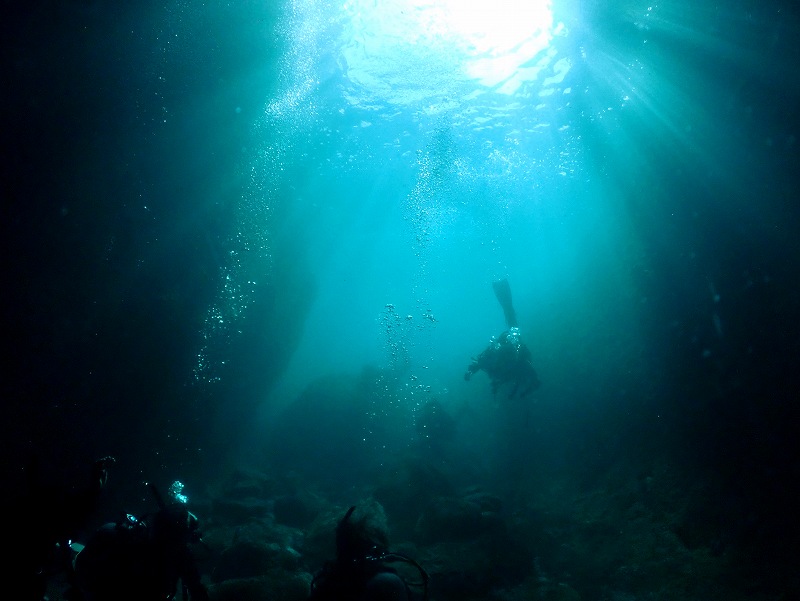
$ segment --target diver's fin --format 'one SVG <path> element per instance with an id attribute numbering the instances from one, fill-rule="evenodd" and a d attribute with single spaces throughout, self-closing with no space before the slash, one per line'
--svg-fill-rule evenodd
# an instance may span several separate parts
<path id="1" fill-rule="evenodd" d="M 506 323 L 508 328 L 517 327 L 517 320 L 515 311 L 513 307 L 510 286 L 507 279 L 503 278 L 492 283 L 495 295 L 499 302 L 504 312 Z"/>

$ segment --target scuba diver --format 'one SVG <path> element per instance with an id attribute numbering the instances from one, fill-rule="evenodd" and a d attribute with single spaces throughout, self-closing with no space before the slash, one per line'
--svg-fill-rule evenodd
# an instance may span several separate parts
<path id="1" fill-rule="evenodd" d="M 201 580 L 192 551 L 193 544 L 202 543 L 197 517 L 186 508 L 187 498 L 181 494 L 184 485 L 177 481 L 169 488 L 173 503 L 165 504 L 155 487 L 150 486 L 160 509 L 156 513 L 140 520 L 128 513 L 118 522 L 105 524 L 92 536 L 73 559 L 75 587 L 72 597 L 86 601 L 109 601 L 121 599 L 135 599 L 139 601 L 168 601 L 174 599 L 178 590 L 178 580 L 182 583 L 183 599 L 194 601 L 209 601 L 208 593 Z"/>
<path id="2" fill-rule="evenodd" d="M 53 485 L 43 480 L 41 465 L 37 457 L 31 458 L 25 469 L 26 485 L 21 498 L 6 514 L 13 517 L 9 522 L 10 532 L 5 533 L 15 542 L 13 554 L 4 560 L 4 568 L 19 586 L 16 598 L 26 601 L 41 601 L 47 598 L 48 579 L 63 571 L 69 571 L 70 552 L 69 547 L 72 538 L 80 534 L 81 529 L 85 528 L 97 506 L 98 500 L 108 480 L 108 470 L 115 462 L 114 457 L 108 456 L 92 462 L 86 482 L 70 487 Z"/>
<path id="3" fill-rule="evenodd" d="M 468 381 L 477 371 L 484 370 L 490 379 L 493 395 L 503 384 L 510 384 L 509 399 L 518 395 L 523 398 L 540 387 L 541 383 L 533 366 L 531 352 L 522 340 L 512 302 L 510 286 L 506 278 L 492 283 L 495 295 L 502 307 L 508 329 L 496 337 L 492 337 L 488 346 L 477 358 L 473 358 L 464 375 L 464 379 Z"/>
<path id="4" fill-rule="evenodd" d="M 336 560 L 328 562 L 314 577 L 311 584 L 311 591 L 308 601 L 410 601 L 415 598 L 409 587 L 423 587 L 423 599 L 427 601 L 427 589 L 428 575 L 417 562 L 403 555 L 388 551 L 388 532 L 376 511 L 362 510 L 357 518 L 352 517 L 356 509 L 354 505 L 349 509 L 336 528 Z M 421 583 L 406 582 L 388 563 L 403 562 L 416 568 L 421 576 Z"/>

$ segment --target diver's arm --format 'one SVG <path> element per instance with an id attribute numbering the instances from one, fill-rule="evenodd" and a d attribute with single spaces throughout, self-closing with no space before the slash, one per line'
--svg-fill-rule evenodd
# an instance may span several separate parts
<path id="1" fill-rule="evenodd" d="M 473 358 L 472 363 L 468 367 L 464 375 L 464 378 L 466 381 L 470 380 L 471 376 L 475 373 L 480 370 L 480 365 L 477 359 Z"/>

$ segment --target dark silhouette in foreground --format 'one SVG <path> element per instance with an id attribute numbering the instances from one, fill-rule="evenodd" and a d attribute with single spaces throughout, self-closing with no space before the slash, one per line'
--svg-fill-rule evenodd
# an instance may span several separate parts
<path id="1" fill-rule="evenodd" d="M 119 522 L 105 524 L 87 542 L 77 555 L 74 562 L 76 588 L 72 598 L 88 601 L 114 601 L 118 599 L 135 599 L 139 601 L 161 601 L 175 598 L 180 580 L 183 590 L 183 599 L 194 601 L 208 601 L 208 593 L 200 578 L 192 551 L 192 545 L 202 542 L 196 516 L 187 509 L 180 494 L 181 484 L 176 481 L 171 491 L 178 485 L 175 503 L 165 504 L 153 488 L 160 510 L 151 516 L 140 520 L 127 513 Z"/>
<path id="2" fill-rule="evenodd" d="M 336 527 L 336 560 L 327 563 L 315 576 L 312 582 L 309 601 L 411 601 L 414 597 L 407 582 L 388 563 L 401 562 L 412 565 L 419 570 L 422 580 L 418 585 L 424 588 L 423 599 L 427 599 L 427 573 L 413 560 L 402 555 L 388 551 L 388 533 L 384 522 L 376 512 L 362 511 L 360 516 L 353 518 L 356 507 L 351 507 Z"/>
<path id="3" fill-rule="evenodd" d="M 107 482 L 109 468 L 115 461 L 113 457 L 105 457 L 94 462 L 88 471 L 86 480 L 70 487 L 51 484 L 43 475 L 38 457 L 33 457 L 25 467 L 26 485 L 21 498 L 8 515 L 12 516 L 10 537 L 15 543 L 15 551 L 4 562 L 9 575 L 19 583 L 17 598 L 26 601 L 41 601 L 46 598 L 48 579 L 60 572 L 68 571 L 70 559 L 69 543 L 86 525 L 95 510 L 98 499 Z"/>

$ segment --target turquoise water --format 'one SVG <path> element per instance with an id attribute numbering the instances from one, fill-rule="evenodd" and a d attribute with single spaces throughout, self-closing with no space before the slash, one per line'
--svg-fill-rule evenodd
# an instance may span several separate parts
<path id="1" fill-rule="evenodd" d="M 658 388 L 673 366 L 658 363 L 667 335 L 685 336 L 689 362 L 703 363 L 718 351 L 722 330 L 731 327 L 721 299 L 744 282 L 728 282 L 729 291 L 718 291 L 726 269 L 716 247 L 777 241 L 790 235 L 780 220 L 780 194 L 759 202 L 795 150 L 795 135 L 753 103 L 774 86 L 787 30 L 766 7 L 759 16 L 743 7 L 694 8 L 633 2 L 611 8 L 589 3 L 500 4 L 482 9 L 478 3 L 350 2 L 333 6 L 295 1 L 257 25 L 260 34 L 282 40 L 281 50 L 252 57 L 252 95 L 244 112 L 233 93 L 229 106 L 250 128 L 237 168 L 244 188 L 236 208 L 236 242 L 223 266 L 226 282 L 210 322 L 241 313 L 287 245 L 290 267 L 313 293 L 301 328 L 289 335 L 296 350 L 272 402 L 282 405 L 318 375 L 389 363 L 399 344 L 410 376 L 422 396 L 460 389 L 461 367 L 503 324 L 488 283 L 508 276 L 523 323 L 549 382 L 540 395 L 556 404 L 578 371 L 605 381 L 622 381 L 618 388 Z M 694 325 L 668 296 L 683 288 L 705 323 Z M 187 8 L 177 16 L 190 24 L 195 17 Z"/>
<path id="2" fill-rule="evenodd" d="M 316 296 L 295 361 L 307 379 L 309 364 L 319 373 L 384 360 L 386 340 L 381 322 L 390 303 L 399 317 L 415 320 L 404 336 L 415 370 L 427 369 L 428 386 L 445 377 L 451 363 L 462 363 L 466 348 L 479 348 L 501 324 L 488 283 L 508 275 L 528 323 L 542 329 L 557 314 L 577 316 L 612 301 L 625 319 L 635 320 L 641 301 L 631 283 L 631 270 L 643 253 L 632 221 L 609 174 L 608 158 L 595 155 L 590 138 L 597 135 L 613 146 L 623 113 L 638 111 L 630 106 L 637 85 L 599 81 L 600 71 L 613 61 L 608 49 L 597 49 L 593 65 L 587 57 L 589 39 L 577 7 L 563 7 L 559 14 L 546 4 L 519 31 L 503 32 L 502 28 L 518 22 L 513 7 L 477 16 L 501 31 L 481 32 L 481 22 L 449 26 L 447 10 L 423 3 L 349 4 L 341 8 L 295 3 L 280 26 L 290 42 L 285 55 L 275 60 L 282 85 L 265 101 L 264 114 L 257 117 L 246 166 L 257 178 L 245 193 L 245 236 L 257 237 L 260 228 L 303 240 L 303 252 L 316 281 Z M 621 80 L 641 78 L 637 63 L 647 56 L 646 35 L 642 29 L 638 55 L 615 67 Z M 545 355 L 548 336 L 536 331 Z M 269 209 L 287 214 L 271 220 Z M 252 221 L 266 208 L 261 226 Z M 550 333 L 551 346 L 564 334 Z"/>
<path id="3" fill-rule="evenodd" d="M 531 542 L 541 573 L 574 586 L 584 598 L 633 598 L 669 588 L 664 597 L 711 598 L 700 582 L 726 583 L 717 590 L 780 592 L 794 565 L 777 543 L 799 531 L 794 508 L 796 418 L 800 253 L 797 246 L 798 16 L 794 6 L 782 2 L 752 3 L 422 0 L 143 2 L 130 7 L 80 1 L 24 6 L 3 24 L 8 80 L 2 102 L 10 136 L 2 174 L 9 203 L 3 231 L 8 260 L 6 322 L 9 467 L 38 452 L 75 465 L 109 453 L 119 457 L 118 494 L 141 501 L 141 481 L 182 479 L 195 491 L 233 465 L 291 476 L 335 503 L 404 482 L 406 462 L 435 470 L 457 488 L 481 487 L 498 496 Z M 508 278 L 520 327 L 543 386 L 521 402 L 494 395 L 482 372 L 465 382 L 464 369 L 506 325 L 491 282 Z"/>

